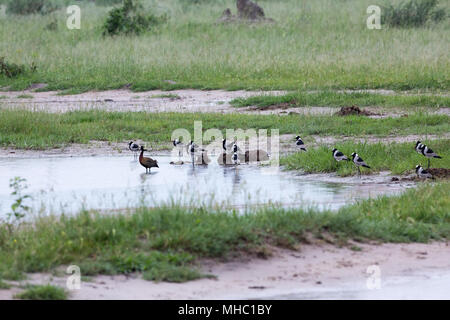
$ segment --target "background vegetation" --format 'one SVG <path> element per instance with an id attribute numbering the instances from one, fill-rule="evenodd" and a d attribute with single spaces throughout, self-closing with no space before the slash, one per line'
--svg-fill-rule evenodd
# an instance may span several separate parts
<path id="1" fill-rule="evenodd" d="M 175 0 L 143 0 L 144 7 L 158 16 L 166 14 L 169 21 L 137 36 L 123 35 L 112 37 L 102 37 L 102 27 L 112 7 L 104 6 L 116 1 L 81 1 L 82 17 L 80 30 L 68 30 L 65 26 L 66 21 L 65 2 L 60 0 L 60 9 L 47 15 L 35 14 L 24 16 L 7 14 L 0 19 L 0 55 L 10 62 L 19 65 L 37 64 L 37 71 L 11 79 L 0 75 L 0 86 L 9 86 L 13 89 L 24 89 L 34 82 L 49 83 L 48 89 L 62 89 L 75 88 L 79 90 L 119 88 L 131 84 L 134 90 L 189 87 L 198 88 L 257 89 L 377 88 L 447 90 L 449 83 L 449 19 L 415 28 L 394 28 L 384 25 L 382 30 L 367 30 L 366 23 L 368 5 L 377 4 L 370 0 L 307 0 L 259 1 L 268 16 L 276 20 L 276 24 L 215 24 L 216 20 L 227 6 L 235 11 L 235 0 L 201 1 Z M 439 7 L 448 11 L 450 3 L 442 0 Z M 56 22 L 58 28 L 46 28 L 50 24 Z"/>

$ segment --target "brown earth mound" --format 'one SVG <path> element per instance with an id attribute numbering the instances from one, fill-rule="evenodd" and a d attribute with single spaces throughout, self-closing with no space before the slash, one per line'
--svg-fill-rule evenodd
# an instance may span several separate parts
<path id="1" fill-rule="evenodd" d="M 352 106 L 343 107 L 335 114 L 340 116 L 357 115 L 362 115 L 367 116 L 376 115 L 376 114 L 369 111 L 363 110 L 362 110 L 358 107 L 354 105 Z"/>
<path id="2" fill-rule="evenodd" d="M 270 18 L 266 18 L 264 11 L 258 4 L 249 0 L 237 0 L 236 3 L 237 11 L 237 15 L 232 15 L 230 8 L 225 9 L 221 16 L 218 20 L 218 22 L 234 22 L 238 21 L 259 22 L 273 22 L 274 20 Z"/>
<path id="3" fill-rule="evenodd" d="M 433 177 L 440 178 L 449 178 L 450 176 L 450 169 L 444 168 L 429 168 L 428 170 L 432 175 Z"/>
<path id="4" fill-rule="evenodd" d="M 444 179 L 448 179 L 450 176 L 450 169 L 444 168 L 430 168 L 429 167 L 428 172 L 430 172 L 433 177 L 433 179 L 435 178 Z M 427 180 L 423 178 L 419 178 L 416 174 L 405 177 L 392 177 L 391 181 L 393 182 L 404 181 L 422 181 Z"/>

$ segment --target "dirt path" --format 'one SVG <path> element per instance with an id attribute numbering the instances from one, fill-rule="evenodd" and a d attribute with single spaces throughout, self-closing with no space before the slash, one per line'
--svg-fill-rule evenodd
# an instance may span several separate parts
<path id="1" fill-rule="evenodd" d="M 287 91 L 235 91 L 213 90 L 206 91 L 189 89 L 169 91 L 154 90 L 143 92 L 135 92 L 124 90 L 114 90 L 94 92 L 89 92 L 73 95 L 58 95 L 57 91 L 39 92 L 28 90 L 18 92 L 8 91 L 0 92 L 0 107 L 15 108 L 24 108 L 36 111 L 59 112 L 66 112 L 76 110 L 84 110 L 97 109 L 111 111 L 130 111 L 135 112 L 139 111 L 154 112 L 210 112 L 221 113 L 270 114 L 284 115 L 295 114 L 305 115 L 309 114 L 328 115 L 336 113 L 337 108 L 329 107 L 301 107 L 295 108 L 273 107 L 262 110 L 254 107 L 236 108 L 231 106 L 229 102 L 234 99 L 260 95 L 282 95 Z M 427 112 L 450 115 L 450 108 L 429 109 L 425 108 L 396 108 L 366 107 L 365 109 L 377 115 L 371 117 L 377 118 L 384 117 L 397 117 L 420 110 Z"/>
<path id="2" fill-rule="evenodd" d="M 450 274 L 450 249 L 448 243 L 436 242 L 429 244 L 357 244 L 352 248 L 338 248 L 332 245 L 323 243 L 304 245 L 297 251 L 273 249 L 273 255 L 268 259 L 247 259 L 225 263 L 219 263 L 205 260 L 202 265 L 203 271 L 215 275 L 218 279 L 203 279 L 180 284 L 170 283 L 156 283 L 143 280 L 138 275 L 126 276 L 97 276 L 90 282 L 83 282 L 80 290 L 71 292 L 71 299 L 235 299 L 258 298 L 308 298 L 319 299 L 328 298 L 331 291 L 339 298 L 347 294 L 347 298 L 367 298 L 374 294 L 379 298 L 408 298 L 424 299 L 429 298 L 450 298 L 450 282 L 444 281 Z M 66 277 L 54 277 L 42 274 L 32 274 L 27 282 L 34 283 L 52 283 L 56 285 L 65 286 Z M 368 289 L 377 283 L 369 281 L 368 267 L 380 270 L 380 289 Z M 0 299 L 11 299 L 20 289 L 14 288 L 10 290 L 0 290 Z M 411 297 L 410 289 L 419 279 L 423 285 L 423 289 L 416 291 Z M 426 290 L 428 284 L 434 283 L 432 289 Z M 398 295 L 392 295 L 392 288 L 396 289 Z"/>

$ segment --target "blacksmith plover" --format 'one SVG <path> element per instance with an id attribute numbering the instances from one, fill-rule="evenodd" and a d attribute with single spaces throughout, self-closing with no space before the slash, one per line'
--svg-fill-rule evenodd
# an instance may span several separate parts
<path id="1" fill-rule="evenodd" d="M 335 160 L 339 162 L 344 160 L 346 161 L 350 161 L 343 153 L 335 148 L 332 151 L 333 156 Z"/>
<path id="2" fill-rule="evenodd" d="M 305 151 L 307 151 L 305 145 L 300 136 L 298 136 L 294 139 L 296 139 L 296 146 L 300 148 L 300 150 Z"/>
<path id="3" fill-rule="evenodd" d="M 364 161 L 357 153 L 353 152 L 351 156 L 352 156 L 353 162 L 357 167 L 358 169 L 359 176 L 361 176 L 360 166 L 361 167 L 371 168 L 364 162 Z"/>
<path id="4" fill-rule="evenodd" d="M 419 145 L 421 152 L 421 154 L 424 156 L 428 158 L 428 169 L 430 166 L 430 159 L 433 158 L 437 158 L 441 159 L 442 157 L 436 154 L 432 149 L 428 147 L 424 144 L 420 143 L 420 141 L 417 141 L 416 146 L 416 152 Z"/>
<path id="5" fill-rule="evenodd" d="M 415 149 L 417 153 L 422 154 L 422 148 L 423 144 L 419 141 L 417 141 L 415 148 Z"/>
<path id="6" fill-rule="evenodd" d="M 228 144 L 227 143 L 226 139 L 223 139 L 222 144 L 223 149 L 227 152 L 231 150 L 232 147 L 235 142 L 232 142 Z"/>
<path id="7" fill-rule="evenodd" d="M 179 158 L 182 155 L 183 145 L 179 139 L 177 137 L 176 139 L 172 141 L 175 148 L 178 148 Z"/>
<path id="8" fill-rule="evenodd" d="M 128 145 L 129 145 L 129 150 L 133 152 L 135 157 L 136 155 L 137 157 L 137 154 L 140 150 L 140 146 L 132 141 L 130 141 Z"/>
<path id="9" fill-rule="evenodd" d="M 238 153 L 236 152 L 234 152 L 232 158 L 233 162 L 235 165 L 239 164 L 239 160 Z"/>
<path id="10" fill-rule="evenodd" d="M 433 178 L 431 174 L 425 169 L 423 169 L 423 167 L 419 165 L 417 165 L 416 168 L 416 173 L 419 178 Z"/>

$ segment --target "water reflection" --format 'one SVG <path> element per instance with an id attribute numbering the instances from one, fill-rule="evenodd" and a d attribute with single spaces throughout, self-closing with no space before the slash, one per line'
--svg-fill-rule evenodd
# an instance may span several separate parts
<path id="1" fill-rule="evenodd" d="M 214 161 L 208 165 L 169 165 L 170 157 L 155 156 L 161 168 L 152 170 L 151 174 L 145 174 L 145 170 L 136 160 L 130 161 L 130 157 L 82 157 L 33 159 L 33 171 L 29 170 L 29 159 L 0 159 L 0 216 L 8 212 L 14 198 L 10 195 L 9 180 L 17 175 L 25 178 L 29 187 L 28 191 L 33 197 L 32 207 L 37 212 L 69 213 L 79 211 L 82 206 L 88 209 L 118 209 L 128 207 L 135 207 L 143 204 L 151 206 L 174 203 L 189 206 L 217 206 L 223 208 L 231 207 L 240 209 L 252 206 L 261 206 L 269 203 L 285 207 L 305 207 L 315 206 L 321 209 L 336 209 L 354 200 L 385 193 L 401 192 L 404 188 L 398 185 L 387 186 L 378 184 L 368 185 L 336 183 L 309 180 L 304 176 L 296 176 L 291 173 L 280 171 L 268 175 L 261 167 L 254 165 L 220 166 Z"/>

